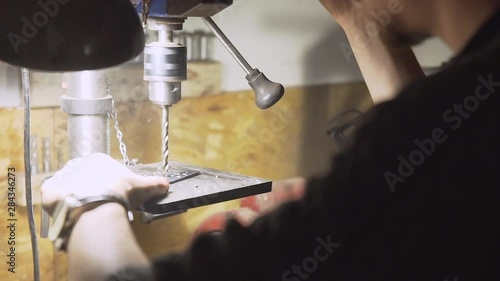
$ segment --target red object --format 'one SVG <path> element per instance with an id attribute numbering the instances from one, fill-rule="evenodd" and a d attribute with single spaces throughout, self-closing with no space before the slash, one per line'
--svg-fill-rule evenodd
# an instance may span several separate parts
<path id="1" fill-rule="evenodd" d="M 240 205 L 240 207 L 244 208 L 245 207 L 250 209 L 256 212 L 260 212 L 260 207 L 258 203 L 257 196 L 251 196 L 242 199 Z"/>
<path id="2" fill-rule="evenodd" d="M 267 212 L 273 209 L 278 205 L 291 200 L 296 200 L 302 197 L 305 190 L 305 181 L 301 179 L 292 179 L 290 180 L 277 182 L 273 188 L 272 192 L 257 195 L 243 198 L 240 203 L 240 208 L 236 210 L 226 211 L 213 214 L 203 221 L 195 230 L 192 237 L 192 240 L 202 233 L 218 232 L 222 232 L 226 225 L 227 220 L 234 217 L 244 226 L 248 225 L 259 215 Z"/>
<path id="3" fill-rule="evenodd" d="M 231 216 L 231 213 L 234 213 L 234 211 L 224 211 L 226 212 L 221 212 L 214 214 L 210 216 L 201 223 L 195 230 L 192 236 L 192 240 L 193 239 L 200 235 L 201 233 L 220 232 L 225 228 L 226 222 Z"/>
<path id="4" fill-rule="evenodd" d="M 285 202 L 293 200 L 297 200 L 301 198 L 305 191 L 305 180 L 301 178 L 296 178 L 282 181 L 278 181 L 273 184 L 273 188 L 271 192 L 248 197 L 241 200 L 240 207 L 243 208 L 248 208 L 254 211 L 259 213 L 266 212 L 273 209 L 279 205 Z"/>

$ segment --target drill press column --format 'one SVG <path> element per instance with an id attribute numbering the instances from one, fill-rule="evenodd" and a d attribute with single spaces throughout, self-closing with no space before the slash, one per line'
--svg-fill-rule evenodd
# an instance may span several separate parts
<path id="1" fill-rule="evenodd" d="M 155 19 L 151 18 L 148 22 L 148 28 L 153 31 L 157 31 L 158 35 L 158 41 L 147 44 L 144 51 L 144 80 L 149 82 L 149 97 L 150 101 L 162 107 L 162 171 L 165 176 L 169 167 L 168 163 L 169 151 L 168 147 L 169 135 L 169 108 L 181 100 L 181 82 L 187 80 L 187 54 L 186 47 L 174 42 L 173 41 L 173 30 L 182 30 L 182 25 L 185 19 Z"/>
<path id="2" fill-rule="evenodd" d="M 68 114 L 68 138 L 70 159 L 82 157 L 99 152 L 109 154 L 108 114 L 112 112 L 112 97 L 107 93 L 108 85 L 106 80 L 105 71 L 100 70 L 91 71 L 73 72 L 67 74 L 68 80 L 67 94 L 61 97 L 61 107 L 62 111 Z"/>

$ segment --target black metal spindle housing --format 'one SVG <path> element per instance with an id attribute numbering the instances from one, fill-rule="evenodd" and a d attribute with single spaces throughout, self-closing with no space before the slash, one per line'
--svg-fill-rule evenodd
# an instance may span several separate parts
<path id="1" fill-rule="evenodd" d="M 145 44 L 145 36 L 140 18 L 133 5 L 130 1 L 118 0 L 47 0 L 43 1 L 31 0 L 1 0 L 0 5 L 0 60 L 12 65 L 43 71 L 75 71 L 100 69 L 117 65 L 132 59 L 141 53 Z"/>

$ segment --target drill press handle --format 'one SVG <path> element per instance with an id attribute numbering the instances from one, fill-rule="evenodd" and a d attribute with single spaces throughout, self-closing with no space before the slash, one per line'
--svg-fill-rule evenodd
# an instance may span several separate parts
<path id="1" fill-rule="evenodd" d="M 210 17 L 204 17 L 203 20 L 208 27 L 212 31 L 222 44 L 239 64 L 247 74 L 246 78 L 249 84 L 254 91 L 255 92 L 256 104 L 260 109 L 266 109 L 274 105 L 281 99 L 284 94 L 284 86 L 270 80 L 261 72 L 257 69 L 252 68 L 250 65 L 236 48 L 217 25 Z"/>
<path id="2" fill-rule="evenodd" d="M 281 84 L 274 82 L 270 80 L 261 72 L 257 69 L 254 69 L 251 73 L 246 76 L 249 84 L 254 91 L 255 95 L 255 101 L 257 106 L 261 109 L 266 109 L 272 106 L 278 102 L 284 94 L 284 88 Z"/>

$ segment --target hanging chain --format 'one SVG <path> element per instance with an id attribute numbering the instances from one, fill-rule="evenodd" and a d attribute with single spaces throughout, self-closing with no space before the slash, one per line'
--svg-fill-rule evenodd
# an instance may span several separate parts
<path id="1" fill-rule="evenodd" d="M 109 117 L 115 121 L 115 126 L 116 136 L 118 140 L 119 144 L 119 149 L 121 154 L 123 158 L 124 164 L 128 166 L 134 165 L 134 162 L 130 161 L 128 156 L 127 153 L 127 149 L 125 144 L 123 140 L 123 134 L 119 126 L 118 115 L 116 111 L 115 112 L 115 107 L 114 100 L 112 100 L 112 112 L 108 114 Z M 109 95 L 110 89 L 110 87 L 108 86 L 107 90 Z"/>

